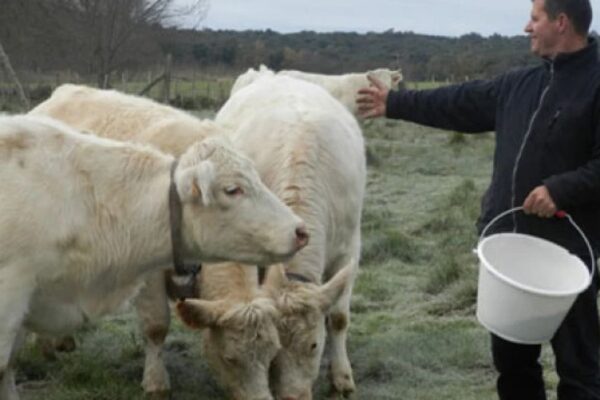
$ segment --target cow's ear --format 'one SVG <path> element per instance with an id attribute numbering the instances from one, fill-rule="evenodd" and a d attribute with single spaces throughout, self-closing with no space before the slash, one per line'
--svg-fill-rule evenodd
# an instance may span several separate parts
<path id="1" fill-rule="evenodd" d="M 288 281 L 285 272 L 285 268 L 283 264 L 275 264 L 268 267 L 268 270 L 262 288 L 268 293 L 270 297 L 275 298 L 279 296 L 283 287 Z"/>
<path id="2" fill-rule="evenodd" d="M 324 312 L 328 312 L 340 299 L 345 292 L 350 289 L 351 284 L 353 277 L 353 269 L 352 262 L 340 270 L 327 282 L 319 288 L 321 301 L 321 308 Z"/>
<path id="3" fill-rule="evenodd" d="M 399 70 L 395 70 L 394 72 L 393 70 L 391 76 L 392 88 L 396 88 L 401 81 L 403 80 L 403 76 L 401 71 Z"/>
<path id="4" fill-rule="evenodd" d="M 177 314 L 182 321 L 188 326 L 195 329 L 201 329 L 214 327 L 218 325 L 219 318 L 224 314 L 224 305 L 223 301 L 213 301 L 193 299 L 186 299 L 177 303 L 176 308 Z"/>
<path id="5" fill-rule="evenodd" d="M 176 184 L 177 190 L 182 202 L 200 202 L 207 207 L 211 202 L 211 186 L 215 178 L 214 168 L 214 164 L 210 161 L 205 160 L 192 167 L 186 168 L 181 171 L 176 171 Z"/>

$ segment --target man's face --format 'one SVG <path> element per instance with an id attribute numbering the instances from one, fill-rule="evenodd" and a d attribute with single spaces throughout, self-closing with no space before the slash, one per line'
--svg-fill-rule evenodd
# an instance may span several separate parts
<path id="1" fill-rule="evenodd" d="M 559 35 L 558 18 L 552 21 L 545 10 L 545 0 L 534 0 L 532 3 L 532 8 L 530 20 L 525 28 L 525 32 L 529 34 L 531 41 L 531 52 L 537 56 L 553 58 L 557 53 L 557 48 L 559 40 Z"/>

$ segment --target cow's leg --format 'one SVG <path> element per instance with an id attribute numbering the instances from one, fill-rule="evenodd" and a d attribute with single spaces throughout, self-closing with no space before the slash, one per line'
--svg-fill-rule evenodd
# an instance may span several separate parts
<path id="1" fill-rule="evenodd" d="M 77 348 L 77 345 L 74 336 L 70 335 L 64 336 L 57 338 L 53 336 L 38 334 L 35 337 L 35 343 L 46 360 L 52 361 L 57 359 L 57 352 L 63 352 L 67 353 L 72 352 Z"/>
<path id="2" fill-rule="evenodd" d="M 327 321 L 327 325 L 329 344 L 330 365 L 329 376 L 332 386 L 332 390 L 346 397 L 355 392 L 355 386 L 353 374 L 346 347 L 347 334 L 350 322 L 350 301 L 355 278 L 358 270 L 358 257 L 356 257 L 354 263 L 352 276 L 348 286 L 336 304 L 331 309 L 328 315 Z"/>
<path id="3" fill-rule="evenodd" d="M 169 327 L 170 319 L 169 306 L 165 288 L 164 274 L 161 270 L 147 277 L 146 284 L 135 299 L 135 305 L 139 320 L 142 333 L 145 340 L 145 364 L 142 384 L 143 390 L 153 398 L 168 398 L 170 390 L 169 376 L 162 358 L 162 350 Z"/>
<path id="4" fill-rule="evenodd" d="M 25 315 L 28 309 L 31 295 L 33 291 L 33 281 L 30 277 L 23 273 L 19 274 L 19 268 L 13 268 L 9 266 L 0 265 L 0 322 L 0 366 L 0 400 L 18 400 L 18 394 L 15 385 L 12 365 L 24 334 L 22 326 Z"/>
<path id="5" fill-rule="evenodd" d="M 0 400 L 19 400 L 18 392 L 15 383 L 15 377 L 14 364 L 19 350 L 24 342 L 26 334 L 25 329 L 21 328 L 16 335 L 8 365 L 0 380 Z"/>

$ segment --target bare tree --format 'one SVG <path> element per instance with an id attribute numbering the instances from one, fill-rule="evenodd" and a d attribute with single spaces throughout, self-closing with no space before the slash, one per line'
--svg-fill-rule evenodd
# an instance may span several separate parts
<path id="1" fill-rule="evenodd" d="M 9 78 L 14 84 L 19 98 L 25 110 L 29 110 L 30 106 L 29 101 L 17 76 L 13 69 L 8 56 L 5 52 L 3 47 L 0 42 L 0 66 L 7 74 Z"/>
<path id="2" fill-rule="evenodd" d="M 195 19 L 199 23 L 205 16 L 208 10 L 209 0 L 188 0 L 184 2 L 180 0 L 48 0 L 54 7 L 71 8 L 71 14 L 79 20 L 73 27 L 72 37 L 79 40 L 80 46 L 89 61 L 89 70 L 96 74 L 99 87 L 110 87 L 110 74 L 138 55 L 139 49 L 143 47 L 146 34 L 151 27 L 158 25 L 173 25 L 183 17 Z"/>

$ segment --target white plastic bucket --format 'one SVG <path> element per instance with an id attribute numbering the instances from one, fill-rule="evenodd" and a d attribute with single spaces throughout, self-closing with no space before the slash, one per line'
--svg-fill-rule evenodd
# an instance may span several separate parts
<path id="1" fill-rule="evenodd" d="M 477 248 L 477 253 L 480 261 L 477 303 L 477 318 L 484 327 L 498 336 L 515 343 L 532 344 L 541 344 L 551 339 L 569 311 L 578 294 L 585 290 L 591 282 L 594 269 L 594 259 L 592 250 L 586 237 L 569 215 L 563 212 L 556 214 L 560 217 L 567 217 L 580 234 L 588 247 L 592 261 L 591 273 L 581 259 L 560 246 L 551 242 L 534 236 L 516 233 L 499 233 L 483 238 L 489 227 L 500 218 L 523 208 L 517 207 L 501 213 L 489 223 L 482 232 Z"/>

